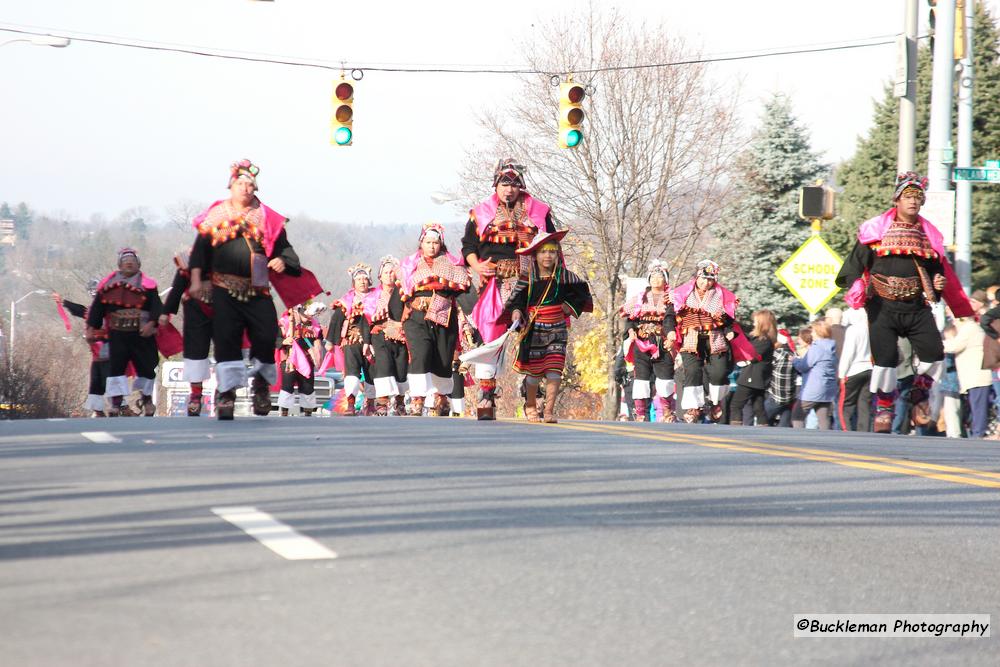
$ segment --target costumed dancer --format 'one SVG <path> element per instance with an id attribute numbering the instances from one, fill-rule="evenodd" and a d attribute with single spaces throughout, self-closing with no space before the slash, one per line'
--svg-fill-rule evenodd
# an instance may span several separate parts
<path id="1" fill-rule="evenodd" d="M 504 322 L 499 322 L 503 308 L 521 274 L 527 274 L 530 268 L 530 257 L 518 256 L 515 251 L 528 245 L 539 231 L 554 232 L 549 206 L 531 197 L 525 190 L 525 166 L 516 164 L 510 158 L 498 161 L 493 177 L 494 194 L 471 210 L 462 241 L 462 254 L 469 266 L 479 274 L 480 297 L 470 317 L 484 343 L 492 342 L 501 336 L 507 328 Z M 474 373 L 480 387 L 477 415 L 479 419 L 495 419 L 496 364 L 475 363 Z"/>
<path id="2" fill-rule="evenodd" d="M 685 423 L 695 423 L 700 421 L 706 402 L 704 383 L 707 375 L 710 409 L 707 416 L 716 423 L 722 416 L 724 400 L 729 390 L 729 376 L 731 361 L 752 361 L 757 357 L 736 319 L 737 297 L 718 283 L 719 265 L 712 260 L 702 260 L 697 265 L 694 278 L 673 290 L 672 302 L 676 311 L 677 335 L 684 373 L 681 401 Z"/>
<path id="3" fill-rule="evenodd" d="M 505 305 L 504 310 L 514 326 L 524 329 L 519 336 L 517 356 L 513 364 L 514 370 L 525 376 L 525 417 L 530 422 L 541 422 L 536 405 L 540 381 L 545 380 L 544 422 L 556 424 L 555 405 L 565 365 L 568 338 L 569 318 L 594 310 L 588 283 L 566 268 L 565 261 L 559 242 L 566 235 L 568 230 L 551 233 L 539 233 L 528 246 L 517 251 L 519 255 L 534 258 L 529 272 L 519 279 Z"/>
<path id="4" fill-rule="evenodd" d="M 105 396 L 106 384 L 110 368 L 108 333 L 106 329 L 101 329 L 93 332 L 94 342 L 90 343 L 91 356 L 90 375 L 88 394 L 84 407 L 92 412 L 92 417 L 107 417 Z M 72 315 L 86 321 L 88 316 L 88 306 L 64 299 L 57 293 L 53 293 L 52 297 L 58 308 L 64 308 Z M 91 279 L 87 285 L 87 290 L 92 300 L 96 296 L 99 280 Z M 66 319 L 67 331 L 71 328 Z"/>
<path id="5" fill-rule="evenodd" d="M 869 339 L 873 362 L 870 389 L 876 396 L 876 412 L 872 430 L 882 433 L 890 432 L 894 413 L 894 399 L 897 385 L 898 339 L 908 339 L 917 358 L 916 374 L 910 396 L 915 421 L 925 423 L 929 417 L 928 397 L 931 385 L 942 376 L 944 354 L 941 334 L 938 330 L 930 306 L 942 297 L 956 318 L 974 316 L 973 309 L 946 257 L 942 234 L 931 222 L 918 214 L 926 198 L 927 179 L 913 172 L 898 175 L 893 196 L 894 207 L 862 224 L 854 247 L 835 280 L 837 287 L 849 288 L 844 300 L 853 308 L 865 308 L 868 317 Z"/>
<path id="6" fill-rule="evenodd" d="M 157 320 L 163 309 L 155 281 L 140 271 L 141 265 L 136 250 L 124 247 L 118 254 L 118 270 L 111 273 L 98 285 L 96 295 L 87 315 L 87 341 L 92 344 L 102 339 L 102 330 L 107 329 L 110 362 L 105 395 L 112 400 L 107 416 L 133 415 L 128 405 L 122 406 L 123 397 L 130 393 L 126 370 L 130 361 L 137 372 L 131 387 L 142 395 L 141 406 L 145 416 L 152 417 L 155 413 L 152 395 L 158 359 L 158 352 L 155 337 Z"/>
<path id="7" fill-rule="evenodd" d="M 211 273 L 207 271 L 202 274 L 202 289 L 196 293 L 191 292 L 190 281 L 189 256 L 176 255 L 174 259 L 177 269 L 159 321 L 160 326 L 166 325 L 170 317 L 183 307 L 183 364 L 182 379 L 191 385 L 187 406 L 187 416 L 199 417 L 202 410 L 203 382 L 211 377 L 211 366 L 209 354 L 213 333 L 212 327 L 214 312 L 212 304 Z"/>
<path id="8" fill-rule="evenodd" d="M 216 413 L 219 420 L 231 420 L 234 414 L 236 389 L 247 385 L 247 368 L 242 356 L 242 341 L 245 330 L 250 342 L 253 412 L 257 415 L 267 415 L 271 410 L 270 385 L 278 381 L 274 352 L 279 335 L 278 318 L 270 290 L 272 281 L 287 307 L 293 307 L 322 291 L 312 274 L 301 268 L 298 256 L 288 241 L 285 229 L 286 218 L 263 204 L 256 195 L 259 169 L 247 159 L 231 165 L 229 181 L 230 198 L 214 203 L 194 220 L 198 233 L 190 257 L 190 293 L 201 294 L 211 284 L 211 302 L 214 310 L 213 337 L 217 382 Z"/>
<path id="9" fill-rule="evenodd" d="M 476 346 L 474 329 L 463 309 L 459 307 L 459 337 L 454 356 L 452 367 L 453 389 L 450 400 L 452 417 L 463 417 L 465 413 L 465 395 L 466 379 L 471 369 L 459 359 L 461 353 L 472 350 Z M 474 296 L 474 291 L 466 294 Z"/>
<path id="10" fill-rule="evenodd" d="M 459 335 L 457 297 L 471 287 L 470 275 L 461 258 L 448 253 L 445 243 L 443 226 L 436 223 L 426 223 L 421 230 L 418 250 L 404 260 L 401 267 L 402 285 L 402 298 L 406 306 L 403 317 L 403 327 L 409 352 L 408 379 L 411 399 L 410 415 L 421 416 L 426 399 L 433 397 L 432 415 L 448 416 L 449 404 L 448 397 L 453 391 L 453 362 Z"/>
<path id="11" fill-rule="evenodd" d="M 295 403 L 294 392 L 297 386 L 299 394 L 299 403 L 303 416 L 310 417 L 316 408 L 316 398 L 314 384 L 315 369 L 320 364 L 318 341 L 322 340 L 322 329 L 318 322 L 306 312 L 306 307 L 302 304 L 284 312 L 279 320 L 279 327 L 282 337 L 280 357 L 282 365 L 281 388 L 278 399 L 278 406 L 282 417 L 288 416 L 290 407 Z"/>
<path id="12" fill-rule="evenodd" d="M 390 413 L 400 416 L 405 415 L 405 393 L 410 389 L 407 381 L 408 363 L 408 352 L 402 325 L 404 306 L 401 298 L 398 280 L 399 260 L 391 255 L 380 259 L 378 274 L 380 284 L 374 291 L 375 306 L 372 321 L 371 339 L 374 356 L 373 370 L 375 395 L 375 415 L 384 416 Z"/>
<path id="13" fill-rule="evenodd" d="M 656 395 L 664 401 L 662 421 L 671 423 L 676 421 L 674 367 L 676 317 L 669 290 L 669 273 L 665 262 L 654 260 L 648 268 L 648 287 L 625 301 L 619 315 L 625 319 L 625 337 L 630 346 L 626 359 L 634 364 L 634 377 L 631 396 L 634 400 L 636 421 L 646 421 L 649 413 L 649 402 L 652 396 L 651 381 L 655 378 Z"/>
<path id="14" fill-rule="evenodd" d="M 371 290 L 371 267 L 364 263 L 358 263 L 347 270 L 351 278 L 353 287 L 339 299 L 331 304 L 332 312 L 328 328 L 326 348 L 331 351 L 335 345 L 340 345 L 344 358 L 344 392 L 347 402 L 344 414 L 351 417 L 356 414 L 356 395 L 364 391 L 365 401 L 362 415 L 374 414 L 375 393 L 371 371 L 372 347 L 371 324 L 375 311 L 377 294 Z"/>

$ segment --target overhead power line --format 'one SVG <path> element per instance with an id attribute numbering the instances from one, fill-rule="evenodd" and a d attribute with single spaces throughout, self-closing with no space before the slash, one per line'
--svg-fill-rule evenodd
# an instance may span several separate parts
<path id="1" fill-rule="evenodd" d="M 895 36 L 878 36 L 851 43 L 836 42 L 775 50 L 736 52 L 658 63 L 646 63 L 578 69 L 571 72 L 552 72 L 529 68 L 494 66 L 464 66 L 356 64 L 345 62 L 334 62 L 290 56 L 253 54 L 245 52 L 216 50 L 195 46 L 145 42 L 107 36 L 93 36 L 79 35 L 72 32 L 31 29 L 25 26 L 0 25 L 0 31 L 24 35 L 62 37 L 72 41 L 145 50 L 177 53 L 223 59 L 340 71 L 359 70 L 363 72 L 483 74 L 534 74 L 545 75 L 594 74 L 603 72 L 637 70 L 737 61 L 773 57 L 850 50 L 889 45 L 895 43 Z"/>

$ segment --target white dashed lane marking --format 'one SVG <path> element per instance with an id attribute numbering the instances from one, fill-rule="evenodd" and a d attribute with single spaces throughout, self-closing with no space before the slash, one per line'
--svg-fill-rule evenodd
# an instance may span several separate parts
<path id="1" fill-rule="evenodd" d="M 274 519 L 271 515 L 259 511 L 254 507 L 218 507 L 211 510 L 217 516 L 239 528 L 265 546 L 284 558 L 290 560 L 311 560 L 336 558 L 337 554 L 313 539 L 300 534 L 290 527 Z"/>
<path id="2" fill-rule="evenodd" d="M 95 432 L 81 432 L 81 435 L 92 442 L 100 444 L 117 444 L 123 441 L 119 438 L 104 431 L 97 431 Z"/>

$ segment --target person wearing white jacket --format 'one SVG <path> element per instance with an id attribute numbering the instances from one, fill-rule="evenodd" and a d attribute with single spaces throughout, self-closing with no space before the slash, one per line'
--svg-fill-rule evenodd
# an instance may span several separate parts
<path id="1" fill-rule="evenodd" d="M 842 430 L 852 430 L 866 432 L 871 429 L 871 394 L 869 386 L 873 367 L 871 356 L 867 315 L 865 309 L 850 309 L 844 313 L 842 323 L 845 327 L 843 347 L 838 366 L 838 375 L 841 385 L 838 411 Z"/>
<path id="2" fill-rule="evenodd" d="M 989 419 L 989 399 L 992 383 L 992 370 L 982 368 L 984 331 L 972 317 L 956 320 L 957 333 L 955 337 L 944 341 L 944 352 L 955 354 L 958 379 L 961 392 L 967 395 L 971 416 L 971 428 L 969 432 L 970 437 L 981 439 L 985 434 Z M 973 302 L 973 307 L 980 307 L 979 303 Z"/>

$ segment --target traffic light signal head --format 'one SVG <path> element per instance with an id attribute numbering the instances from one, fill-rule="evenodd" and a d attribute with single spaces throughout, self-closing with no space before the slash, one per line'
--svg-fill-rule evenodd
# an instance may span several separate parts
<path id="1" fill-rule="evenodd" d="M 331 143 L 338 146 L 350 146 L 353 141 L 353 113 L 354 87 L 353 83 L 342 78 L 339 82 L 335 83 L 333 100 L 334 110 L 332 125 L 333 129 Z"/>
<path id="2" fill-rule="evenodd" d="M 581 105 L 586 94 L 583 85 L 569 82 L 559 84 L 560 91 L 559 108 L 559 146 L 563 148 L 575 148 L 583 141 L 582 123 L 585 115 Z"/>
<path id="3" fill-rule="evenodd" d="M 820 185 L 800 187 L 799 216 L 805 219 L 821 219 L 828 220 L 835 217 L 835 192 L 831 187 Z"/>

